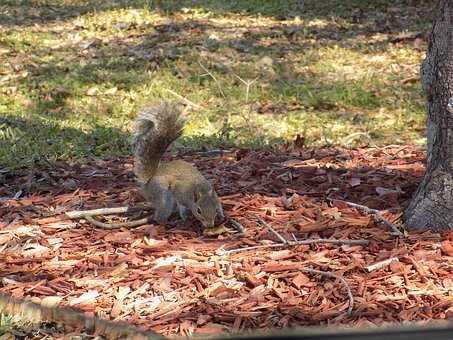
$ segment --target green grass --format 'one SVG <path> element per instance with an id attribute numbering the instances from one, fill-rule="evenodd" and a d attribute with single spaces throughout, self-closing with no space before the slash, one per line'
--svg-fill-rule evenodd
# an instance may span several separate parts
<path id="1" fill-rule="evenodd" d="M 4 315 L 5 314 L 0 314 L 0 336 L 1 336 L 8 332 L 12 329 L 12 321 L 11 317 Z"/>
<path id="2" fill-rule="evenodd" d="M 298 134 L 304 135 L 309 146 L 423 143 L 425 113 L 424 102 L 419 83 L 402 84 L 403 79 L 416 76 L 426 47 L 425 42 L 410 40 L 392 44 L 392 39 L 402 33 L 427 32 L 430 26 L 429 2 L 414 0 L 388 1 L 329 0 L 324 2 L 307 0 L 302 8 L 297 1 L 270 0 L 236 1 L 163 1 L 158 11 L 154 1 L 42 0 L 27 1 L 7 0 L 0 5 L 0 167 L 11 172 L 59 160 L 82 162 L 87 156 L 128 155 L 132 119 L 144 104 L 162 99 L 176 99 L 172 91 L 199 105 L 201 109 L 193 110 L 182 143 L 192 147 L 244 146 L 261 147 L 293 139 Z"/>

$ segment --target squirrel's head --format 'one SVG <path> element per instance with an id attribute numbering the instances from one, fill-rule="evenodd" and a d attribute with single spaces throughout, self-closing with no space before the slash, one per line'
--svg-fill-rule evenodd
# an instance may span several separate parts
<path id="1" fill-rule="evenodd" d="M 213 228 L 215 224 L 215 220 L 217 212 L 217 198 L 213 188 L 208 188 L 205 190 L 201 190 L 196 193 L 195 201 L 192 210 L 193 215 L 201 222 L 204 228 Z"/>

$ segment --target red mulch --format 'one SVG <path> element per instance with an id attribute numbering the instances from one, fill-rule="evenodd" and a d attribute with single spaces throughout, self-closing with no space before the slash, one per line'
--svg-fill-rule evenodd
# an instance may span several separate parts
<path id="1" fill-rule="evenodd" d="M 336 324 L 355 326 L 373 325 L 410 320 L 444 319 L 453 317 L 453 233 L 441 235 L 435 233 L 411 234 L 405 240 L 396 238 L 383 226 L 376 224 L 371 217 L 340 203 L 332 206 L 325 197 L 337 198 L 385 211 L 385 217 L 399 223 L 404 208 L 418 184 L 424 171 L 424 152 L 413 147 L 390 146 L 355 150 L 336 149 L 261 151 L 242 150 L 203 160 L 200 154 L 181 155 L 194 163 L 213 181 L 228 214 L 242 223 L 247 229 L 247 236 L 224 235 L 214 239 L 203 237 L 199 225 L 192 220 L 175 228 L 149 225 L 129 230 L 106 231 L 93 227 L 83 220 L 75 221 L 64 219 L 63 211 L 132 205 L 142 201 L 131 169 L 132 159 L 95 160 L 83 167 L 61 164 L 49 171 L 36 171 L 28 177 L 10 177 L 0 190 L 0 292 L 10 293 L 17 297 L 28 296 L 42 298 L 60 296 L 62 305 L 67 305 L 114 320 L 122 320 L 167 335 L 207 334 L 225 331 L 278 327 Z M 358 246 L 321 244 L 234 253 L 228 257 L 220 256 L 218 251 L 279 241 L 268 230 L 256 223 L 257 214 L 288 239 L 325 238 L 367 239 L 369 246 Z M 345 278 L 354 296 L 354 314 L 347 316 L 348 301 L 345 286 L 338 280 L 300 272 L 302 267 L 332 272 Z M 368 273 L 365 266 L 396 256 L 400 261 Z M 28 188 L 18 200 L 11 199 L 18 187 Z"/>

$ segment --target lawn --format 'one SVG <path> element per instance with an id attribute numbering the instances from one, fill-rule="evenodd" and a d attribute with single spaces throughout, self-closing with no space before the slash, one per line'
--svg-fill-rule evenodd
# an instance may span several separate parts
<path id="1" fill-rule="evenodd" d="M 342 145 L 347 147 L 354 146 L 424 143 L 424 100 L 418 78 L 419 66 L 425 52 L 430 23 L 430 3 L 423 1 L 361 1 L 357 0 L 301 1 L 215 1 L 211 0 L 189 1 L 36 0 L 32 1 L 5 0 L 0 5 L 0 165 L 2 173 L 11 173 L 61 161 L 80 163 L 88 158 L 130 154 L 129 142 L 133 118 L 144 105 L 162 99 L 183 99 L 190 104 L 190 120 L 181 143 L 191 148 L 240 147 L 263 147 L 294 139 L 299 133 L 310 146 Z"/>

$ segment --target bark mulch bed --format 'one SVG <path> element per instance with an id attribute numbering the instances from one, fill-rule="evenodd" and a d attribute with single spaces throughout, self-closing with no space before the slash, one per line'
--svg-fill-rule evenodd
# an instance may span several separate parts
<path id="1" fill-rule="evenodd" d="M 425 154 L 422 150 L 409 146 L 390 146 L 385 148 L 347 149 L 310 149 L 289 147 L 273 151 L 239 150 L 218 155 L 187 153 L 179 156 L 196 164 L 213 183 L 222 199 L 225 211 L 246 228 L 246 235 L 225 234 L 215 238 L 203 237 L 201 227 L 193 220 L 171 227 L 150 224 L 132 229 L 104 230 L 92 226 L 85 220 L 68 220 L 63 213 L 72 210 L 135 205 L 142 201 L 132 171 L 131 158 L 94 160 L 83 166 L 60 164 L 48 170 L 37 170 L 25 177 L 8 177 L 0 189 L 0 291 L 18 297 L 30 296 L 38 299 L 49 299 L 104 318 L 123 321 L 167 335 L 207 334 L 254 329 L 316 325 L 366 326 L 411 320 L 449 319 L 453 317 L 453 235 L 428 232 L 397 237 L 384 225 L 377 223 L 373 217 L 344 203 L 352 202 L 380 210 L 385 218 L 396 224 L 400 223 L 403 210 L 423 175 Z M 291 241 L 313 239 L 344 239 L 369 241 L 368 245 L 312 243 L 224 253 L 229 250 L 281 242 L 279 236 Z M 353 312 L 349 314 L 348 287 L 353 297 Z"/>

